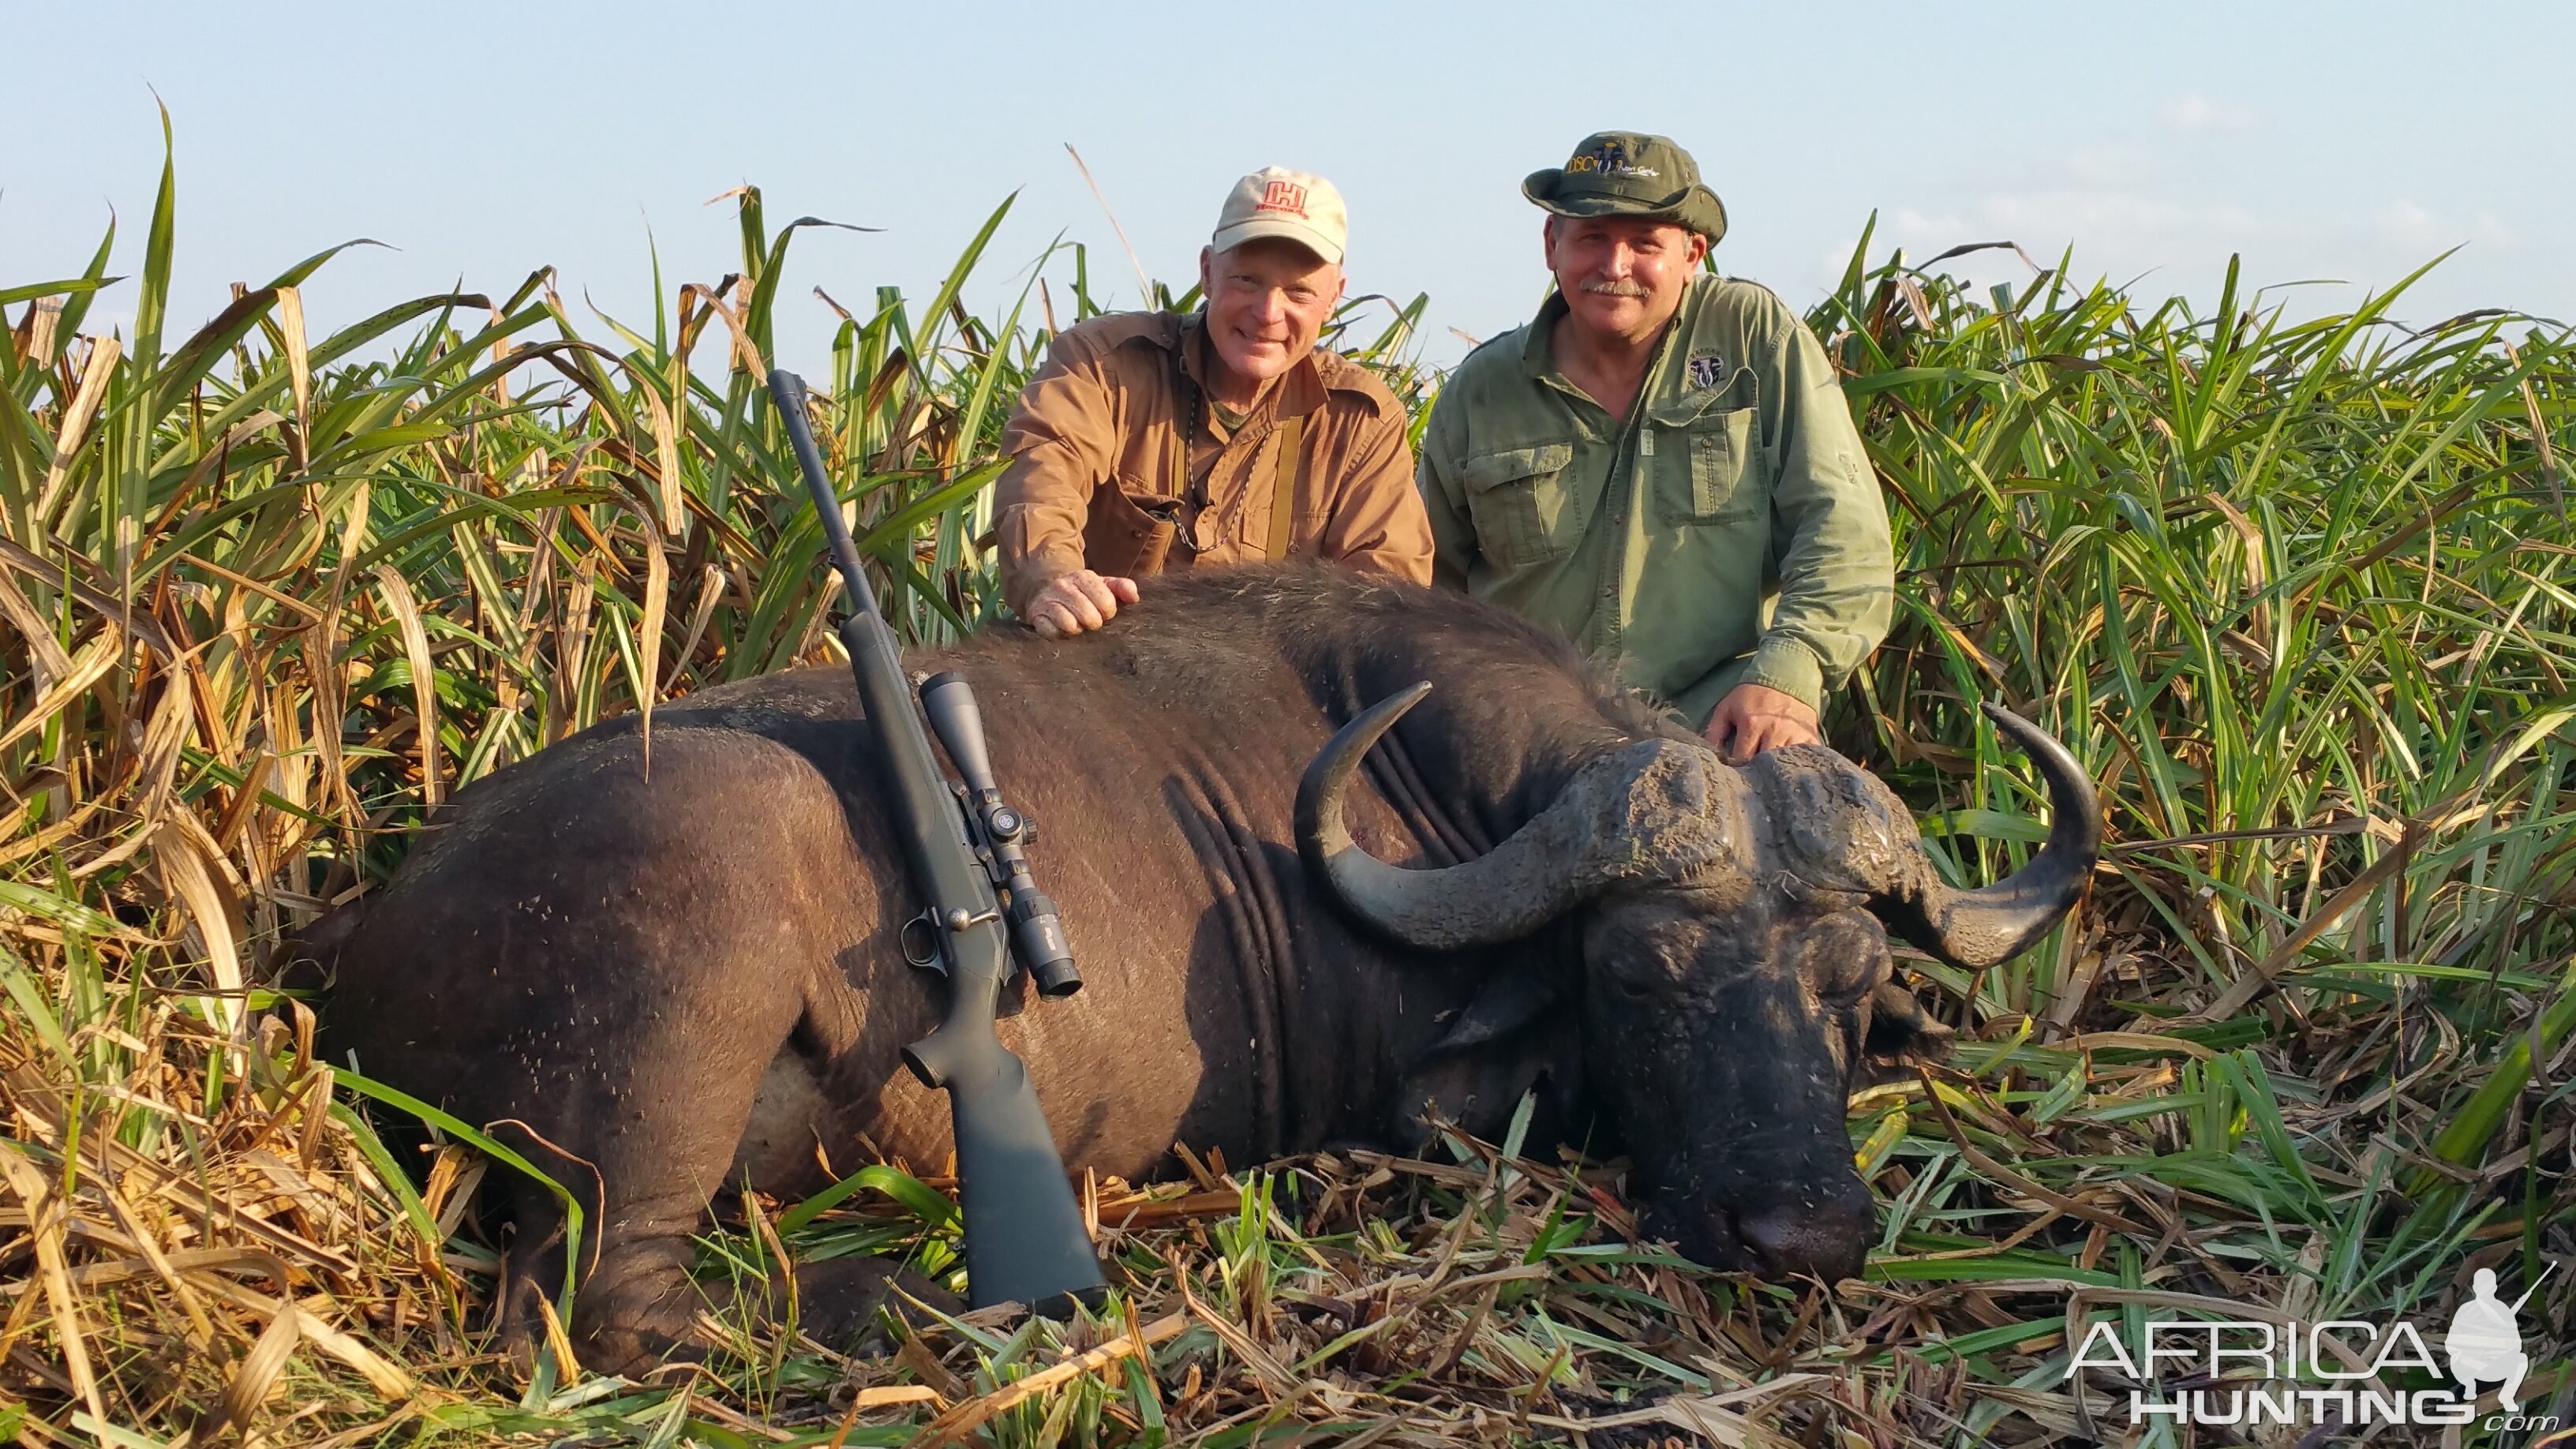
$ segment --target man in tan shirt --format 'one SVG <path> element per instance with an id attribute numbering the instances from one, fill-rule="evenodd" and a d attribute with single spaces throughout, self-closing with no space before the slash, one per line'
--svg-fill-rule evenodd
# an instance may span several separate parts
<path id="1" fill-rule="evenodd" d="M 1053 638 L 1097 628 L 1138 597 L 1134 579 L 1170 568 L 1297 556 L 1322 557 L 1422 585 L 1430 582 L 1434 543 L 1417 489 L 1402 405 L 1371 372 L 1316 344 L 1344 289 L 1345 212 L 1338 192 L 1322 178 L 1272 167 L 1238 182 L 1199 261 L 1205 308 L 1197 314 L 1141 313 L 1098 316 L 1057 334 L 1044 364 L 1023 390 L 1001 441 L 1011 461 L 997 484 L 997 535 L 1006 604 L 1041 633 Z"/>

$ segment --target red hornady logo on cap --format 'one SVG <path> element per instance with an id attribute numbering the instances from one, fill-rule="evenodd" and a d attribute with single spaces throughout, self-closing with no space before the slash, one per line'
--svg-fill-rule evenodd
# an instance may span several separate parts
<path id="1" fill-rule="evenodd" d="M 1307 206 L 1307 188 L 1288 181 L 1274 178 L 1266 183 L 1263 195 L 1255 209 L 1259 211 L 1274 211 L 1292 214 L 1301 219 L 1310 219 Z"/>

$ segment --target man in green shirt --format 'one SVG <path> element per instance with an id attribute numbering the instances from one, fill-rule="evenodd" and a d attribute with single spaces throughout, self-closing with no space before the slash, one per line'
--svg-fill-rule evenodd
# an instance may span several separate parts
<path id="1" fill-rule="evenodd" d="M 1622 682 L 1668 703 L 1734 763 L 1777 745 L 1816 742 L 1821 693 L 1844 682 L 1890 627 L 1894 570 L 1884 505 L 1830 360 L 1797 316 L 1766 288 L 1698 271 L 1727 224 L 1724 209 L 1684 150 L 1660 136 L 1602 132 L 1586 139 L 1563 168 L 1532 173 L 1523 192 L 1546 211 L 1545 256 L 1558 285 L 1533 322 L 1478 347 L 1446 381 L 1422 440 L 1418 479 L 1435 536 L 1434 584 L 1463 590 L 1559 629 L 1595 656 L 1618 661 Z"/>

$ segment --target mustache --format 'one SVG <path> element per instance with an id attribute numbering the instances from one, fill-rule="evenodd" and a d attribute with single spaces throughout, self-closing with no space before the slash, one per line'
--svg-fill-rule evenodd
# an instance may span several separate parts
<path id="1" fill-rule="evenodd" d="M 1643 285 L 1632 280 L 1600 280 L 1584 282 L 1580 289 L 1587 293 L 1620 297 L 1645 298 L 1650 294 Z"/>

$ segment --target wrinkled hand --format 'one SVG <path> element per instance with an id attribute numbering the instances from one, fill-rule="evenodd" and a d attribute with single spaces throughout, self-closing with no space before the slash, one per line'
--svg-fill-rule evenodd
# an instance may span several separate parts
<path id="1" fill-rule="evenodd" d="M 1735 687 L 1720 701 L 1703 734 L 1731 765 L 1745 765 L 1758 753 L 1784 745 L 1820 743 L 1817 713 L 1794 695 L 1749 682 Z"/>
<path id="2" fill-rule="evenodd" d="M 1041 636 L 1049 638 L 1067 637 L 1100 628 L 1117 614 L 1120 604 L 1134 604 L 1139 596 L 1137 586 L 1130 578 L 1103 575 L 1088 569 L 1077 569 L 1052 578 L 1032 601 L 1025 617 Z"/>

